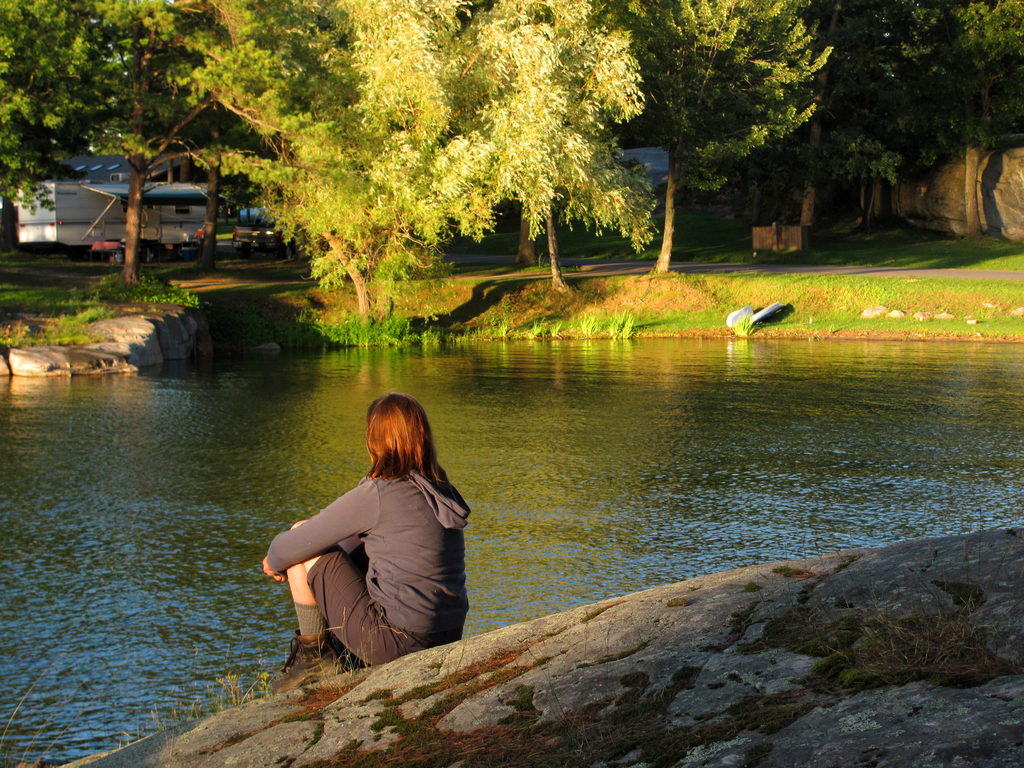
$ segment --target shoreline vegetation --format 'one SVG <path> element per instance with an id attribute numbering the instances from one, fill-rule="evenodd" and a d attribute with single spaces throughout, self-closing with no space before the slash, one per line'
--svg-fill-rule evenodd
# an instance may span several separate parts
<path id="1" fill-rule="evenodd" d="M 432 346 L 470 341 L 621 339 L 652 337 L 734 337 L 744 332 L 726 328 L 725 317 L 747 303 L 757 309 L 779 301 L 787 306 L 773 320 L 746 331 L 760 338 L 1024 341 L 1024 282 L 941 277 L 758 273 L 589 275 L 589 262 L 564 270 L 574 291 L 551 291 L 548 266 L 513 268 L 514 233 L 500 231 L 478 243 L 456 243 L 449 251 L 453 258 L 433 270 L 384 287 L 382 319 L 361 322 L 351 285 L 336 291 L 322 290 L 310 276 L 307 262 L 243 260 L 226 251 L 214 272 L 200 272 L 196 264 L 147 264 L 142 285 L 130 293 L 115 283 L 116 268 L 100 263 L 75 263 L 57 255 L 0 254 L 0 345 L 10 347 L 90 342 L 88 323 L 123 312 L 126 305 L 176 303 L 202 307 L 209 316 L 215 343 L 222 349 L 244 349 L 274 342 L 283 348 L 309 350 L 350 346 Z M 1024 244 L 992 239 L 966 240 L 901 229 L 866 235 L 835 227 L 819 236 L 819 246 L 808 252 L 751 254 L 748 227 L 734 220 L 693 213 L 683 219 L 692 236 L 675 257 L 675 263 L 786 264 L 1006 270 L 1024 270 Z M 565 259 L 612 259 L 623 262 L 649 255 L 636 254 L 616 237 L 566 231 L 561 246 Z M 863 311 L 874 308 L 879 317 L 862 317 Z"/>

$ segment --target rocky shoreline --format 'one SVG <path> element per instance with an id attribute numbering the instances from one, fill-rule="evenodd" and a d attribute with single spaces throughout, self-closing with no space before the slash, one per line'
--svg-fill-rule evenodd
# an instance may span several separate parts
<path id="1" fill-rule="evenodd" d="M 857 766 L 1018 766 L 1024 764 L 1024 529 L 999 529 L 731 570 L 581 607 L 411 655 L 376 668 L 334 675 L 309 688 L 267 697 L 155 735 L 127 747 L 70 763 L 75 768 L 261 766 L 438 766 L 579 766 L 589 768 L 853 768 Z"/>
<path id="2" fill-rule="evenodd" d="M 201 311 L 168 304 L 157 311 L 145 311 L 93 322 L 89 327 L 90 332 L 102 338 L 101 342 L 67 346 L 42 346 L 6 349 L 0 346 L 0 376 L 17 376 L 36 377 L 89 375 L 115 373 L 135 373 L 142 367 L 158 365 L 165 360 L 181 360 L 212 354 L 212 344 L 207 319 Z"/>

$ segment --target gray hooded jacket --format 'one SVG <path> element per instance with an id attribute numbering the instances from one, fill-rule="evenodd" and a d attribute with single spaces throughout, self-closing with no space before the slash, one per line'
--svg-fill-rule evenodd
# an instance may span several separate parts
<path id="1" fill-rule="evenodd" d="M 437 487 L 420 474 L 414 473 L 406 478 L 391 480 L 366 477 L 353 489 L 333 502 L 301 526 L 281 533 L 272 541 L 267 555 L 270 568 L 282 574 L 291 566 L 327 551 L 353 535 L 358 535 L 364 544 L 370 562 L 366 580 L 369 596 L 381 607 L 391 626 L 413 633 L 443 632 L 462 628 L 468 608 L 465 580 L 464 541 L 463 532 L 470 509 L 453 485 Z"/>

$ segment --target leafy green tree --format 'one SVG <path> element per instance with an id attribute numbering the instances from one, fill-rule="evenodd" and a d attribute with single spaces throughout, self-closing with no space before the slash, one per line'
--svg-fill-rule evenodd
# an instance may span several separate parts
<path id="1" fill-rule="evenodd" d="M 881 207 L 879 201 L 884 184 L 895 185 L 902 169 L 913 163 L 914 147 L 920 141 L 907 115 L 914 79 L 907 66 L 906 52 L 913 44 L 914 31 L 919 25 L 915 9 L 921 4 L 896 0 L 824 0 L 808 10 L 820 33 L 819 48 L 833 47 L 827 65 L 818 72 L 815 82 L 816 111 L 810 123 L 806 158 L 809 166 L 802 204 L 801 223 L 810 226 L 814 222 L 818 182 L 824 179 L 855 191 L 861 211 L 862 226 L 870 228 L 874 210 Z"/>
<path id="2" fill-rule="evenodd" d="M 125 155 L 130 169 L 126 217 L 125 262 L 121 277 L 126 284 L 137 284 L 140 266 L 144 184 L 154 168 L 186 155 L 190 149 L 183 140 L 183 132 L 214 101 L 193 88 L 193 72 L 203 61 L 202 45 L 208 44 L 208 36 L 196 34 L 209 31 L 212 18 L 203 0 L 181 0 L 172 4 L 162 0 L 96 0 L 97 24 L 105 44 L 105 57 L 93 63 L 103 80 L 107 109 L 94 143 L 102 150 Z"/>
<path id="3" fill-rule="evenodd" d="M 211 92 L 250 123 L 276 151 L 273 163 L 252 158 L 231 168 L 248 172 L 265 186 L 268 200 L 285 227 L 306 232 L 320 247 L 311 258 L 312 273 L 329 289 L 349 279 L 355 287 L 360 314 L 365 318 L 389 312 L 388 286 L 430 260 L 453 224 L 478 231 L 491 212 L 470 204 L 470 197 L 459 187 L 452 169 L 466 163 L 465 146 L 453 143 L 450 131 L 455 90 L 450 83 L 464 63 L 455 42 L 461 27 L 461 1 L 447 0 L 426 4 L 409 0 L 320 2 L 227 0 L 217 5 L 231 42 L 213 52 L 214 62 L 203 75 Z"/>
<path id="4" fill-rule="evenodd" d="M 312 273 L 328 288 L 352 281 L 363 318 L 389 312 L 389 287 L 437 258 L 438 248 L 454 230 L 477 237 L 493 224 L 493 208 L 500 199 L 522 200 L 535 233 L 552 218 L 556 200 L 565 217 L 603 223 L 618 218 L 638 222 L 631 230 L 640 234 L 640 191 L 617 162 L 603 120 L 607 106 L 636 104 L 636 92 L 615 96 L 609 91 L 631 78 L 624 40 L 607 37 L 591 24 L 590 4 L 579 0 L 533 3 L 500 0 L 474 16 L 462 0 L 415 1 L 263 2 L 256 0 L 222 0 L 217 6 L 231 43 L 213 50 L 203 81 L 228 107 L 246 119 L 276 151 L 276 162 L 249 161 L 244 169 L 264 184 L 270 203 L 288 228 L 303 231 L 321 246 L 311 257 Z"/>
<path id="5" fill-rule="evenodd" d="M 215 103 L 205 110 L 182 134 L 181 142 L 190 148 L 189 156 L 205 169 L 207 178 L 207 198 L 199 260 L 200 268 L 205 271 L 216 269 L 217 226 L 220 207 L 220 198 L 225 191 L 232 191 L 230 186 L 240 180 L 237 176 L 226 178 L 222 170 L 227 158 L 245 158 L 265 151 L 260 145 L 258 136 L 238 116 Z"/>
<path id="6" fill-rule="evenodd" d="M 4 198 L 6 215 L 0 227 L 6 237 L 0 244 L 0 249 L 13 248 L 12 208 L 8 200 L 23 194 L 33 195 L 39 180 L 55 175 L 62 158 L 86 149 L 98 106 L 94 67 L 98 44 L 85 1 L 77 0 L 0 0 L 0 198 Z"/>
<path id="7" fill-rule="evenodd" d="M 637 134 L 668 151 L 669 164 L 662 245 L 655 271 L 668 272 L 675 229 L 676 195 L 680 189 L 714 190 L 726 182 L 722 169 L 772 139 L 783 136 L 807 120 L 812 111 L 811 80 L 824 63 L 829 51 L 814 53 L 812 38 L 800 17 L 805 0 L 654 0 L 619 7 L 618 20 L 632 31 L 647 93 L 647 106 L 634 128 Z"/>
<path id="8" fill-rule="evenodd" d="M 544 228 L 547 234 L 553 286 L 561 291 L 567 288 L 559 266 L 555 225 L 556 215 L 568 222 L 579 221 L 599 231 L 604 227 L 618 228 L 639 249 L 650 237 L 651 194 L 645 178 L 620 164 L 617 144 L 608 126 L 639 114 L 642 104 L 637 67 L 626 36 L 601 26 L 590 0 L 499 0 L 477 16 L 466 38 L 471 50 L 469 76 L 482 96 L 467 120 L 467 138 L 486 159 L 479 185 L 496 199 L 515 199 L 521 203 L 525 239 L 532 240 Z"/>

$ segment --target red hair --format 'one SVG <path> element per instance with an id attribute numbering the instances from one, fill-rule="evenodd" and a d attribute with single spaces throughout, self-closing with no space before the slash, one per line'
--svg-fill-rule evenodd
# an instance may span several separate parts
<path id="1" fill-rule="evenodd" d="M 418 472 L 435 484 L 448 483 L 447 476 L 437 461 L 430 425 L 423 407 L 413 397 L 399 393 L 391 393 L 375 399 L 368 408 L 367 417 L 366 445 L 371 458 L 371 468 L 368 474 L 372 478 L 393 479 L 406 477 L 414 471 Z"/>

